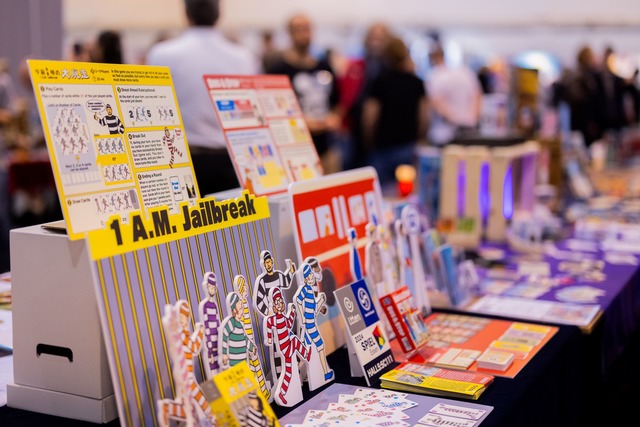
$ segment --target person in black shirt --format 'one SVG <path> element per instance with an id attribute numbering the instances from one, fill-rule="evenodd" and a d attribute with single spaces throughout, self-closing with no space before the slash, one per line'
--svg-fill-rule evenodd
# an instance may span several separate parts
<path id="1" fill-rule="evenodd" d="M 339 94 L 335 74 L 327 58 L 316 59 L 310 52 L 312 36 L 311 21 L 304 15 L 295 15 L 288 21 L 288 30 L 292 44 L 290 48 L 284 51 L 279 61 L 265 71 L 271 74 L 283 74 L 289 76 L 319 156 L 322 162 L 325 173 L 334 171 L 337 167 L 329 162 L 332 157 L 331 142 L 333 134 L 340 126 L 340 115 L 338 109 Z"/>
<path id="2" fill-rule="evenodd" d="M 382 187 L 395 183 L 395 168 L 402 164 L 414 165 L 416 143 L 425 138 L 427 129 L 427 97 L 422 79 L 415 75 L 412 61 L 405 43 L 399 38 L 393 36 L 384 49 L 384 57 L 388 68 L 374 80 L 368 98 L 364 101 L 362 122 L 365 147 L 368 154 L 369 163 L 377 170 L 380 182 Z"/>

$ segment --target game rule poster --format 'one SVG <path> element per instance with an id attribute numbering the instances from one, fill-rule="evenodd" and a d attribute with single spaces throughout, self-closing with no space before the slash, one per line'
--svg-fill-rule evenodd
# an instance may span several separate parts
<path id="1" fill-rule="evenodd" d="M 171 213 L 177 213 L 179 204 L 186 202 L 193 206 L 199 195 L 186 138 L 169 69 L 165 67 L 35 60 L 29 60 L 28 64 L 42 122 L 57 188 L 70 239 L 74 240 L 83 237 L 85 232 L 103 228 L 110 216 L 118 214 L 124 224 L 128 221 L 130 212 L 158 207 L 168 206 Z"/>

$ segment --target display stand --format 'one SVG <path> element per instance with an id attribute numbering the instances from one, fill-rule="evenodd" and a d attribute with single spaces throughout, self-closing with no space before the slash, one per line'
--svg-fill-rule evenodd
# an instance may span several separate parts
<path id="1" fill-rule="evenodd" d="M 533 206 L 533 191 L 536 181 L 537 156 L 540 150 L 538 142 L 532 141 L 510 141 L 499 146 L 493 146 L 490 140 L 448 145 L 443 150 L 443 154 L 440 187 L 441 198 L 439 205 L 440 221 L 451 220 L 455 222 L 464 219 L 470 219 L 473 223 L 472 230 L 460 231 L 453 230 L 447 234 L 447 242 L 462 247 L 476 247 L 483 236 L 490 241 L 500 242 L 505 241 L 507 225 L 515 210 L 531 210 Z"/>
<path id="2" fill-rule="evenodd" d="M 61 232 L 46 231 L 41 224 L 11 231 L 13 299 L 14 347 L 14 383 L 7 386 L 8 406 L 53 415 L 99 423 L 106 423 L 118 417 L 116 403 L 103 340 L 85 240 L 71 241 L 64 232 L 64 222 L 56 222 Z M 270 223 L 278 259 L 297 259 L 293 234 L 290 205 L 288 195 L 276 195 L 269 198 Z M 242 190 L 238 188 L 215 194 L 216 201 L 238 197 Z M 295 287 L 286 292 L 289 300 L 293 297 Z"/>
<path id="3" fill-rule="evenodd" d="M 492 209 L 488 218 L 486 234 L 487 239 L 491 241 L 505 241 L 506 237 L 507 221 L 510 217 L 507 204 L 510 199 L 512 206 L 512 210 L 519 209 L 529 211 L 534 207 L 533 189 L 536 182 L 536 166 L 539 144 L 533 140 L 525 143 L 509 147 L 497 147 L 492 150 L 490 172 L 490 196 L 499 203 L 493 206 L 503 206 L 503 209 Z M 512 179 L 511 188 L 512 194 L 506 194 L 509 188 L 508 179 Z M 518 174 L 513 170 L 516 165 L 518 166 Z"/>
<path id="4" fill-rule="evenodd" d="M 492 152 L 486 147 L 477 146 L 467 147 L 451 145 L 444 148 L 443 153 L 441 186 L 440 219 L 465 218 L 473 219 L 474 229 L 470 232 L 452 232 L 448 234 L 448 241 L 455 245 L 467 247 L 475 247 L 479 244 L 483 231 L 484 211 L 488 206 L 481 206 L 481 200 L 488 200 L 487 189 L 482 186 L 487 184 L 482 175 L 482 170 L 490 161 Z"/>

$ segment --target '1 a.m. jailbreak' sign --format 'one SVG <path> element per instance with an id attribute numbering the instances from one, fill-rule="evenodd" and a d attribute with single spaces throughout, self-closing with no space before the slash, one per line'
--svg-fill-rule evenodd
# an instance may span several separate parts
<path id="1" fill-rule="evenodd" d="M 376 310 L 371 294 L 364 279 L 362 279 L 333 292 L 338 303 L 349 333 L 348 345 L 352 374 L 364 375 L 369 386 L 375 384 L 383 373 L 391 369 L 395 361 L 392 354 L 388 338 L 385 333 Z M 354 354 L 358 359 L 353 359 Z"/>

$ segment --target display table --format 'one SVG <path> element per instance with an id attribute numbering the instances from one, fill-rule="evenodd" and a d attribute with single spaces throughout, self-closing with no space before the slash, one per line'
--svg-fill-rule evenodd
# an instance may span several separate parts
<path id="1" fill-rule="evenodd" d="M 582 366 L 588 356 L 582 349 L 584 338 L 577 327 L 561 326 L 557 334 L 514 379 L 496 377 L 494 382 L 476 403 L 493 406 L 493 410 L 482 424 L 483 427 L 524 427 L 555 426 L 562 427 L 588 425 L 580 423 L 580 419 L 595 419 L 593 417 L 620 418 L 632 410 L 633 406 L 624 406 L 622 402 L 630 402 L 640 397 L 640 392 L 629 389 L 620 390 L 618 385 L 626 385 L 633 377 L 638 378 L 638 373 L 628 373 L 623 382 L 618 382 L 609 388 L 617 390 L 617 394 L 626 400 L 612 399 L 603 396 L 588 407 L 580 397 L 581 391 L 585 390 L 589 379 L 582 376 Z M 90 426 L 94 424 L 15 409 L 4 406 L 0 408 L 0 420 L 3 427 L 32 425 L 61 426 Z M 336 373 L 338 382 L 366 387 L 365 379 L 350 377 L 346 348 L 341 348 L 328 357 L 329 363 Z M 274 406 L 277 416 L 282 417 L 294 409 Z M 305 400 L 322 391 L 324 388 L 311 392 L 305 389 Z M 588 389 L 600 396 L 605 390 Z M 117 419 L 106 426 L 120 426 Z"/>
<path id="2" fill-rule="evenodd" d="M 579 341 L 579 355 L 573 363 L 581 366 L 581 385 L 573 384 L 565 391 L 580 395 L 579 404 L 583 425 L 592 425 L 593 420 L 597 419 L 605 425 L 609 425 L 611 420 L 631 411 L 632 406 L 625 406 L 624 401 L 637 403 L 639 392 L 635 390 L 639 376 L 637 372 L 637 361 L 640 356 L 640 278 L 640 270 L 638 266 L 606 263 L 602 271 L 606 277 L 601 281 L 580 280 L 571 285 L 563 285 L 564 288 L 588 286 L 605 292 L 596 301 L 602 309 L 595 322 L 587 328 L 579 328 L 583 336 Z M 545 255 L 542 260 L 549 263 L 551 277 L 560 274 L 560 264 L 562 260 Z M 532 320 L 525 312 L 518 316 L 512 312 L 507 316 L 500 316 L 496 313 L 482 315 L 507 319 L 546 323 L 539 320 Z M 541 301 L 558 302 L 557 287 L 535 298 Z M 594 259 L 605 259 L 605 254 L 600 251 L 591 253 Z M 568 250 L 567 240 L 557 244 L 559 250 L 563 251 Z M 452 311 L 470 313 L 466 309 Z"/>
<path id="3" fill-rule="evenodd" d="M 498 377 L 476 403 L 495 407 L 481 426 L 517 427 L 522 426 L 584 426 L 597 419 L 605 425 L 633 413 L 634 406 L 640 398 L 636 385 L 640 375 L 635 365 L 640 356 L 640 268 L 633 266 L 607 265 L 604 269 L 607 280 L 593 285 L 608 291 L 598 302 L 602 307 L 602 318 L 588 334 L 576 326 L 559 325 L 559 331 L 522 370 L 514 379 Z M 87 426 L 93 424 L 2 406 L 0 410 L 0 425 L 5 426 L 43 425 L 52 426 Z M 329 364 L 335 370 L 337 382 L 366 386 L 364 379 L 351 377 L 346 349 L 341 348 L 329 356 Z M 293 409 L 275 406 L 276 413 L 280 418 Z M 312 392 L 305 390 L 305 400 L 324 389 Z M 550 259 L 551 269 L 557 268 L 557 260 Z M 12 369 L 12 363 L 2 363 L 3 369 Z M 113 426 L 121 424 L 116 420 L 106 425 Z M 1 358 L 3 362 L 10 360 L 9 356 Z M 552 298 L 551 294 L 540 297 Z M 455 312 L 440 309 L 436 311 Z"/>
<path id="4" fill-rule="evenodd" d="M 591 347 L 589 355 L 593 357 L 594 367 L 598 369 L 592 373 L 605 380 L 609 370 L 622 353 L 625 347 L 630 344 L 632 335 L 640 328 L 640 270 L 638 266 L 626 264 L 616 264 L 605 262 L 602 271 L 604 278 L 601 282 L 582 277 L 570 284 L 564 284 L 552 288 L 548 291 L 536 297 L 537 301 L 566 302 L 558 297 L 560 291 L 566 295 L 572 289 L 578 289 L 592 288 L 602 293 L 593 301 L 600 306 L 601 312 L 594 323 L 586 327 L 581 328 L 588 336 L 585 340 Z M 549 256 L 544 256 L 540 259 L 549 264 L 550 277 L 556 277 L 563 274 L 560 267 L 564 260 Z M 545 322 L 545 319 L 535 319 L 522 312 L 520 316 L 511 313 L 502 315 L 507 318 L 538 322 Z M 589 256 L 596 260 L 605 259 L 605 254 L 599 250 L 598 252 L 585 253 L 584 258 Z M 557 244 L 559 251 L 567 251 L 568 240 Z M 499 247 L 507 252 L 509 258 L 517 255 L 506 249 L 504 245 Z M 502 314 L 497 312 L 486 313 L 482 314 L 497 316 Z M 468 312 L 470 304 L 460 311 Z"/>
<path id="5" fill-rule="evenodd" d="M 580 334 L 578 329 L 573 327 L 561 327 L 551 340 L 523 369 L 514 379 L 497 377 L 477 401 L 472 402 L 495 407 L 482 423 L 481 427 L 502 427 L 579 426 L 577 418 L 580 402 L 576 391 L 580 382 Z M 329 364 L 335 371 L 339 382 L 366 387 L 365 379 L 350 377 L 347 353 L 343 347 L 329 357 Z M 281 417 L 294 409 L 275 407 L 276 414 Z M 313 393 L 305 392 L 305 400 L 318 393 L 318 389 Z"/>

